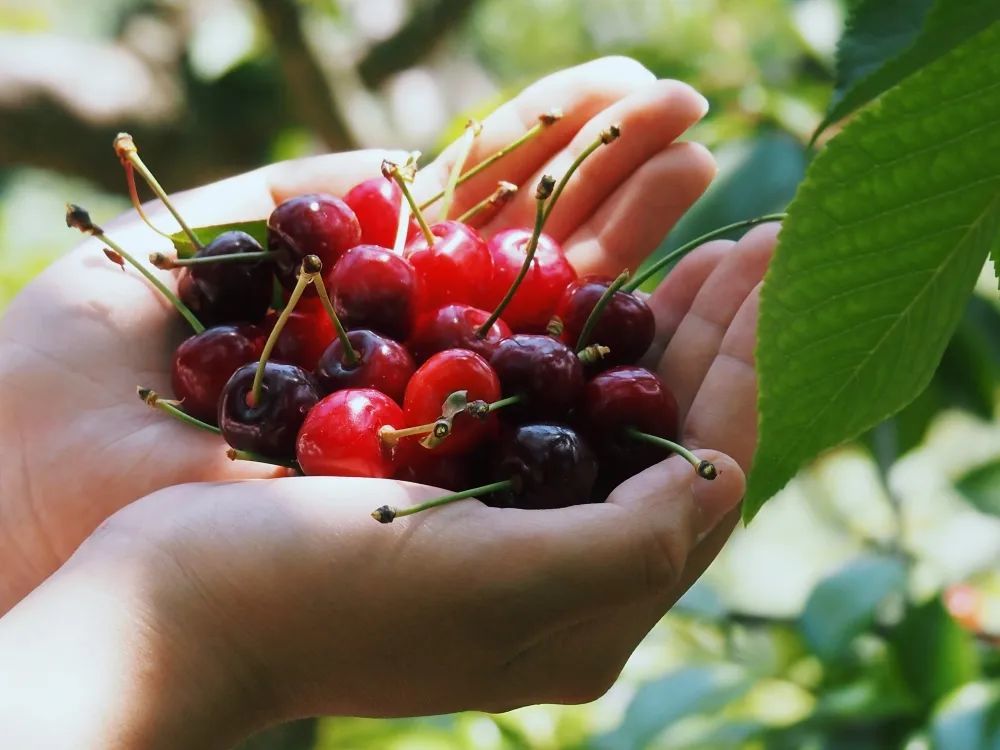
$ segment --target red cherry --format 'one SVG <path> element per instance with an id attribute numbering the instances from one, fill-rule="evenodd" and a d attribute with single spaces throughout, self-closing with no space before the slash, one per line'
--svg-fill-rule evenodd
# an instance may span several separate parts
<path id="1" fill-rule="evenodd" d="M 298 435 L 296 455 L 300 466 L 305 474 L 312 475 L 388 478 L 395 473 L 398 460 L 398 451 L 387 446 L 379 435 L 383 427 L 400 427 L 403 423 L 403 412 L 395 402 L 383 393 L 370 389 L 348 389 L 335 392 L 325 397 L 309 412 Z"/>
<path id="2" fill-rule="evenodd" d="M 601 369 L 623 364 L 632 364 L 644 356 L 652 343 L 655 332 L 655 321 L 653 313 L 647 304 L 632 293 L 617 290 L 604 310 L 589 337 L 588 344 L 600 344 L 610 348 L 610 353 L 596 364 Z M 598 276 L 587 276 L 573 281 L 564 290 L 555 311 L 563 325 L 562 340 L 572 347 L 576 346 L 580 334 L 594 306 L 612 283 L 611 279 Z"/>
<path id="3" fill-rule="evenodd" d="M 396 183 L 383 177 L 375 177 L 360 183 L 350 190 L 344 198 L 344 202 L 353 210 L 361 226 L 361 235 L 360 244 L 381 246 L 387 248 L 394 248 L 402 200 L 402 194 Z M 407 239 L 414 237 L 420 232 L 419 226 L 411 216 Z"/>
<path id="4" fill-rule="evenodd" d="M 240 326 L 226 325 L 210 328 L 187 339 L 178 346 L 172 358 L 172 385 L 174 396 L 182 402 L 181 407 L 187 413 L 207 423 L 216 424 L 219 399 L 227 383 L 236 370 L 260 357 L 263 344 L 263 333 L 258 327 L 249 325 Z"/>
<path id="5" fill-rule="evenodd" d="M 503 318 L 515 332 L 543 333 L 564 288 L 578 276 L 566 258 L 560 245 L 549 236 L 541 234 L 529 270 L 503 314 Z M 524 228 L 501 231 L 490 240 L 488 247 L 493 263 L 492 281 L 487 285 L 484 309 L 495 309 L 517 277 L 524 263 L 526 249 L 533 233 Z"/>
<path id="6" fill-rule="evenodd" d="M 339 338 L 335 338 L 324 353 L 317 366 L 315 375 L 322 394 L 350 388 L 370 388 L 382 392 L 398 403 L 402 403 L 406 387 L 415 370 L 416 366 L 409 352 L 399 343 L 368 330 L 357 330 L 347 333 L 350 344 L 361 360 L 352 366 L 345 361 L 343 346 Z"/>
<path id="7" fill-rule="evenodd" d="M 467 390 L 469 400 L 483 400 L 489 403 L 498 400 L 501 392 L 499 379 L 486 360 L 471 351 L 452 349 L 435 354 L 416 371 L 407 386 L 404 398 L 404 409 L 407 427 L 433 423 L 441 416 L 443 404 L 453 392 Z M 497 432 L 496 414 L 491 414 L 483 421 L 463 413 L 455 417 L 451 434 L 432 451 L 441 455 L 454 455 L 468 452 Z"/>
<path id="8" fill-rule="evenodd" d="M 493 274 L 492 261 L 486 243 L 475 229 L 456 221 L 445 221 L 431 226 L 431 232 L 436 238 L 433 247 L 429 247 L 422 234 L 414 238 L 403 254 L 414 267 L 420 279 L 421 291 L 419 309 L 426 310 L 450 303 L 459 303 L 479 306 L 485 288 Z"/>
<path id="9" fill-rule="evenodd" d="M 310 253 L 319 257 L 325 270 L 329 271 L 346 251 L 359 244 L 361 237 L 361 227 L 355 214 L 345 202 L 334 196 L 325 194 L 308 194 L 285 200 L 274 209 L 267 220 L 267 239 L 268 249 L 275 252 L 276 276 L 288 290 L 294 287 L 303 259 Z M 316 294 L 311 287 L 306 294 Z"/>
<path id="10" fill-rule="evenodd" d="M 602 468 L 607 468 L 617 477 L 629 476 L 667 458 L 662 449 L 639 441 L 624 432 L 625 428 L 631 427 L 643 432 L 672 440 L 676 440 L 678 425 L 678 406 L 674 395 L 655 374 L 643 368 L 631 366 L 619 366 L 598 374 L 586 385 L 582 408 L 582 420 L 585 431 L 602 461 Z"/>
<path id="11" fill-rule="evenodd" d="M 450 304 L 422 314 L 417 320 L 411 337 L 407 344 L 417 361 L 421 363 L 436 353 L 449 349 L 467 349 L 478 354 L 488 361 L 499 343 L 511 335 L 510 329 L 502 319 L 498 319 L 483 338 L 477 337 L 477 331 L 491 315 L 486 311 L 463 304 Z"/>
<path id="12" fill-rule="evenodd" d="M 540 335 L 518 334 L 499 342 L 490 362 L 500 379 L 504 397 L 519 396 L 522 402 L 504 409 L 504 417 L 514 413 L 515 418 L 529 414 L 535 419 L 565 417 L 577 403 L 584 389 L 584 373 L 581 361 L 574 351 L 561 342 L 549 336 Z"/>
<path id="13" fill-rule="evenodd" d="M 272 359 L 296 365 L 308 371 L 314 370 L 323 354 L 336 337 L 336 332 L 326 311 L 318 299 L 300 299 L 296 308 L 291 314 L 279 337 L 272 354 Z M 279 314 L 273 311 L 268 314 L 264 324 L 265 332 L 269 333 L 274 326 Z"/>
<path id="14" fill-rule="evenodd" d="M 409 336 L 416 313 L 418 290 L 418 278 L 415 269 L 408 261 L 385 248 L 371 245 L 362 245 L 349 250 L 325 276 L 325 282 L 333 301 L 337 313 L 345 327 L 371 329 L 394 339 L 403 340 Z"/>

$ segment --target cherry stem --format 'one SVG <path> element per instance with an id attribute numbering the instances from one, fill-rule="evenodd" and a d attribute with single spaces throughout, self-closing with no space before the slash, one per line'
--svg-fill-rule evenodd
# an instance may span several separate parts
<path id="1" fill-rule="evenodd" d="M 445 438 L 450 432 L 450 426 L 446 420 L 439 419 L 434 422 L 416 426 L 398 429 L 388 425 L 382 427 L 378 434 L 380 439 L 389 447 L 394 447 L 403 438 L 413 436 L 432 434 L 439 438 Z"/>
<path id="2" fill-rule="evenodd" d="M 563 118 L 563 112 L 558 109 L 554 109 L 538 117 L 538 123 L 512 142 L 505 146 L 483 161 L 471 168 L 459 177 L 457 185 L 463 184 L 487 169 L 498 161 L 519 148 L 533 139 L 545 129 Z M 446 196 L 444 189 L 421 204 L 420 208 L 425 210 Z"/>
<path id="3" fill-rule="evenodd" d="M 621 127 L 617 124 L 613 124 L 599 134 L 595 140 L 583 150 L 573 162 L 556 187 L 545 213 L 546 221 L 571 178 L 587 158 L 602 146 L 612 143 L 621 136 Z"/>
<path id="4" fill-rule="evenodd" d="M 465 165 L 471 153 L 476 139 L 482 131 L 482 124 L 474 120 L 469 120 L 464 131 L 444 192 L 441 209 L 441 217 L 446 220 L 454 203 L 455 193 Z"/>
<path id="5" fill-rule="evenodd" d="M 486 210 L 499 207 L 510 201 L 518 191 L 518 187 L 514 184 L 506 181 L 500 181 L 496 190 L 491 195 L 484 199 L 461 215 L 456 221 L 466 223 L 477 215 Z"/>
<path id="6" fill-rule="evenodd" d="M 139 216 L 146 225 L 155 232 L 168 239 L 172 239 L 170 234 L 155 226 L 145 212 L 141 201 L 139 197 L 135 180 L 133 164 L 126 160 L 122 160 L 121 163 L 125 173 L 130 199 L 134 208 Z"/>
<path id="7" fill-rule="evenodd" d="M 466 412 L 473 418 L 484 420 L 488 415 L 497 410 L 508 406 L 515 405 L 522 402 L 523 398 L 519 394 L 490 403 L 482 400 L 476 400 L 469 402 L 466 408 Z"/>
<path id="8" fill-rule="evenodd" d="M 103 229 L 92 221 L 87 211 L 81 207 L 74 204 L 66 204 L 66 225 L 94 237 L 111 250 L 105 252 L 111 260 L 124 267 L 124 262 L 128 262 L 172 304 L 190 325 L 196 334 L 204 331 L 205 327 L 191 310 L 154 274 L 134 257 L 106 235 Z"/>
<path id="9" fill-rule="evenodd" d="M 543 175 L 536 191 L 536 217 L 533 232 L 526 248 L 524 262 L 516 277 L 504 297 L 489 317 L 479 328 L 476 332 L 477 338 L 484 339 L 493 325 L 500 317 L 515 295 L 520 285 L 530 269 L 545 222 L 545 213 L 546 201 L 552 194 L 555 179 L 548 175 Z"/>
<path id="10" fill-rule="evenodd" d="M 624 270 L 606 289 L 591 311 L 581 331 L 576 344 L 577 353 L 583 351 L 588 345 L 593 331 L 607 307 L 612 300 L 616 292 L 625 284 L 629 277 L 629 270 Z"/>
<path id="11" fill-rule="evenodd" d="M 313 282 L 321 302 L 335 329 L 343 350 L 342 363 L 349 367 L 354 367 L 358 365 L 361 359 L 359 354 L 351 345 L 348 334 L 336 312 L 322 278 L 318 272 L 313 278 Z"/>
<path id="12" fill-rule="evenodd" d="M 386 505 L 380 507 L 370 514 L 378 521 L 384 524 L 390 523 L 396 518 L 411 515 L 429 509 L 449 504 L 458 501 L 485 495 L 512 488 L 514 484 L 513 480 L 508 479 L 433 499 L 420 504 L 403 508 L 398 508 Z"/>
<path id="13" fill-rule="evenodd" d="M 131 135 L 124 133 L 119 133 L 114 140 L 114 148 L 121 161 L 129 163 L 147 183 L 175 219 L 196 250 L 202 249 L 202 245 L 199 239 L 192 229 L 188 226 L 170 200 L 168 195 L 138 155 L 138 150 Z"/>
<path id="14" fill-rule="evenodd" d="M 624 431 L 632 437 L 676 453 L 681 456 L 693 466 L 699 476 L 707 480 L 714 480 L 719 475 L 715 465 L 708 461 L 700 459 L 689 450 L 677 443 L 661 437 L 642 432 L 634 428 L 629 427 Z"/>
<path id="15" fill-rule="evenodd" d="M 283 329 L 308 285 L 312 283 L 322 268 L 321 260 L 316 255 L 309 255 L 304 258 L 296 280 L 296 284 L 291 293 L 288 301 L 278 318 L 265 343 L 255 374 L 250 393 L 250 401 L 249 405 L 254 406 L 260 403 L 262 394 L 263 378 L 266 365 Z"/>
<path id="16" fill-rule="evenodd" d="M 230 448 L 227 452 L 227 457 L 233 461 L 246 461 L 267 464 L 286 468 L 301 472 L 300 466 L 295 461 L 270 458 L 256 453 Z"/>
<path id="17" fill-rule="evenodd" d="M 277 253 L 262 250 L 254 252 L 228 254 L 213 256 L 182 258 L 169 256 L 160 252 L 156 252 L 149 255 L 149 263 L 162 270 L 169 270 L 192 266 L 210 265 L 220 263 L 224 264 L 233 263 L 248 263 L 272 259 Z"/>
<path id="18" fill-rule="evenodd" d="M 433 247 L 435 238 L 421 209 L 416 203 L 408 184 L 408 179 L 403 173 L 399 165 L 386 159 L 382 165 L 383 175 L 397 183 L 413 215 L 416 219 L 427 242 L 429 247 Z M 411 161 L 415 162 L 415 158 L 411 157 Z"/>
<path id="19" fill-rule="evenodd" d="M 576 353 L 583 364 L 593 364 L 602 360 L 611 353 L 611 349 L 606 346 L 598 344 L 593 344 L 585 347 Z"/>
<path id="20" fill-rule="evenodd" d="M 629 282 L 622 287 L 622 291 L 632 292 L 639 288 L 649 279 L 672 263 L 680 259 L 704 243 L 737 230 L 750 228 L 763 223 L 783 221 L 786 217 L 787 213 L 774 213 L 729 224 L 706 233 L 684 244 L 658 260 L 643 271 L 639 273 Z"/>
<path id="21" fill-rule="evenodd" d="M 162 399 L 155 391 L 140 386 L 136 388 L 138 397 L 149 406 L 163 412 L 177 420 L 213 434 L 221 434 L 221 430 L 186 413 L 177 407 L 178 401 Z"/>
<path id="22" fill-rule="evenodd" d="M 401 200 L 396 234 L 393 246 L 393 252 L 397 255 L 402 255 L 405 248 L 410 226 L 410 219 L 412 212 L 409 201 L 405 200 Z"/>

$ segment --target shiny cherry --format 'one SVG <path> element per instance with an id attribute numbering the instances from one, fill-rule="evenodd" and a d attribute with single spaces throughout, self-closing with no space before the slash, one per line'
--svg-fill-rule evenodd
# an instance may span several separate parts
<path id="1" fill-rule="evenodd" d="M 304 474 L 359 477 L 389 478 L 395 473 L 398 461 L 398 447 L 390 447 L 379 437 L 382 427 L 400 427 L 404 420 L 402 411 L 397 403 L 383 393 L 370 389 L 347 389 L 332 393 L 324 398 L 312 409 L 302 425 L 296 444 L 296 456 Z"/>
<path id="2" fill-rule="evenodd" d="M 260 260 L 255 262 L 226 262 L 192 265 L 183 270 L 178 283 L 178 293 L 181 299 L 206 326 L 241 321 L 259 322 L 267 311 L 272 295 L 273 264 L 269 261 Z M 252 236 L 240 231 L 229 231 L 221 234 L 197 252 L 197 258 L 262 252 L 262 247 Z"/>
<path id="3" fill-rule="evenodd" d="M 413 441 L 403 441 L 399 447 L 405 450 L 400 459 L 400 464 L 394 477 L 395 479 L 444 489 L 453 492 L 457 492 L 473 486 L 473 471 L 465 456 L 447 456 L 438 454 L 437 451 L 424 449 Z"/>
<path id="4" fill-rule="evenodd" d="M 388 249 L 371 245 L 360 245 L 348 251 L 325 276 L 325 281 L 337 313 L 346 328 L 368 328 L 397 340 L 404 340 L 410 335 L 415 317 L 419 291 L 417 274 L 411 263 Z"/>
<path id="5" fill-rule="evenodd" d="M 678 405 L 670 389 L 653 373 L 643 368 L 631 366 L 619 366 L 598 374 L 587 385 L 584 392 L 581 417 L 583 428 L 606 468 L 616 477 L 624 478 L 667 458 L 663 449 L 639 441 L 623 432 L 628 426 L 649 434 L 673 440 L 677 438 L 678 422 Z"/>
<path id="6" fill-rule="evenodd" d="M 382 392 L 398 403 L 402 403 L 406 387 L 416 368 L 413 358 L 402 345 L 391 339 L 368 330 L 357 330 L 348 332 L 348 340 L 360 360 L 352 366 L 346 359 L 343 345 L 339 338 L 335 338 L 319 360 L 315 374 L 320 389 L 324 394 L 349 388 L 370 388 Z"/>
<path id="7" fill-rule="evenodd" d="M 655 320 L 651 310 L 647 304 L 632 293 L 621 291 L 616 291 L 593 329 L 587 343 L 591 344 L 598 343 L 610 348 L 610 354 L 599 361 L 598 367 L 604 369 L 618 365 L 635 363 L 644 356 L 652 343 L 655 332 Z M 593 308 L 611 284 L 613 280 L 598 276 L 586 276 L 573 281 L 564 290 L 555 311 L 563 326 L 561 337 L 569 346 L 575 347 L 581 332 Z"/>
<path id="8" fill-rule="evenodd" d="M 171 372 L 174 397 L 182 402 L 181 407 L 185 412 L 207 423 L 216 424 L 219 399 L 226 384 L 237 369 L 259 358 L 263 344 L 263 332 L 258 327 L 249 325 L 224 325 L 207 329 L 201 333 L 187 339 L 178 346 L 172 358 Z"/>
<path id="9" fill-rule="evenodd" d="M 407 427 L 433 423 L 441 416 L 443 404 L 451 394 L 457 391 L 467 391 L 469 400 L 497 401 L 501 396 L 500 380 L 485 359 L 470 351 L 454 349 L 438 353 L 429 358 L 415 373 L 407 386 L 403 402 Z M 497 425 L 496 414 L 491 414 L 483 421 L 462 413 L 455 416 L 451 434 L 431 451 L 440 455 L 454 455 L 468 452 L 496 433 Z M 411 442 L 415 438 L 405 438 Z"/>
<path id="10" fill-rule="evenodd" d="M 543 333 L 563 290 L 578 275 L 566 258 L 560 245 L 548 235 L 542 234 L 529 270 L 510 303 L 503 312 L 503 318 L 514 332 Z M 493 264 L 493 274 L 486 290 L 485 309 L 495 309 L 516 279 L 524 263 L 526 250 L 533 234 L 524 228 L 501 231 L 491 239 L 488 245 Z"/>
<path id="11" fill-rule="evenodd" d="M 318 298 L 304 299 L 300 300 L 296 308 L 291 314 L 284 328 L 281 332 L 272 355 L 275 360 L 295 365 L 309 371 L 314 370 L 323 354 L 336 337 L 336 332 L 328 315 Z M 266 318 L 263 326 L 267 334 L 272 330 L 279 314 L 273 310 Z"/>
<path id="12" fill-rule="evenodd" d="M 267 221 L 267 248 L 275 254 L 276 273 L 279 280 L 288 290 L 293 288 L 303 260 L 307 255 L 313 254 L 319 257 L 325 270 L 329 271 L 346 251 L 359 244 L 361 237 L 361 227 L 355 214 L 345 202 L 335 196 L 318 193 L 291 198 L 281 203 L 272 211 Z M 306 294 L 316 294 L 311 288 Z"/>
<path id="13" fill-rule="evenodd" d="M 380 176 L 359 183 L 346 194 L 343 200 L 354 212 L 361 226 L 361 235 L 360 244 L 381 246 L 387 248 L 394 247 L 403 197 L 397 184 L 393 181 Z M 411 216 L 408 230 L 407 239 L 414 237 L 420 232 L 418 223 Z"/>
<path id="14" fill-rule="evenodd" d="M 505 408 L 504 416 L 513 415 L 517 418 L 529 415 L 536 419 L 566 417 L 579 400 L 584 388 L 584 370 L 580 359 L 572 349 L 548 335 L 518 334 L 499 342 L 490 361 L 500 380 L 504 397 L 519 396 L 522 400 L 519 404 Z"/>
<path id="15" fill-rule="evenodd" d="M 449 349 L 468 349 L 489 360 L 500 342 L 511 335 L 510 329 L 502 319 L 498 319 L 482 339 L 476 332 L 491 315 L 486 311 L 463 304 L 450 304 L 424 313 L 416 321 L 412 335 L 406 344 L 418 362 L 424 361 L 434 354 Z"/>
<path id="16" fill-rule="evenodd" d="M 456 221 L 444 221 L 430 227 L 435 239 L 433 247 L 429 246 L 422 234 L 415 237 L 407 246 L 404 255 L 414 267 L 420 279 L 420 310 L 427 310 L 451 303 L 459 303 L 482 307 L 481 302 L 485 290 L 493 273 L 492 260 L 486 243 L 475 229 Z"/>
<path id="17" fill-rule="evenodd" d="M 492 473 L 496 481 L 507 479 L 512 480 L 511 488 L 490 495 L 486 500 L 489 505 L 530 509 L 559 508 L 589 502 L 598 469 L 594 453 L 577 431 L 566 425 L 555 423 L 535 423 L 520 426 L 505 435 L 497 451 Z"/>
<path id="18" fill-rule="evenodd" d="M 289 458 L 294 455 L 296 438 L 306 415 L 320 399 L 311 374 L 296 366 L 269 361 L 265 365 L 260 403 L 252 405 L 248 403 L 258 363 L 247 364 L 235 372 L 226 385 L 219 403 L 218 424 L 226 441 L 234 448 L 273 458 Z"/>

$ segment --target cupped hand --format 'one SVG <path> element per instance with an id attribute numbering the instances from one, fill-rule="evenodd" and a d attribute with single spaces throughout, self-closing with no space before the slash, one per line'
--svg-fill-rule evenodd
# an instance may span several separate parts
<path id="1" fill-rule="evenodd" d="M 0 564 L 6 573 L 0 587 L 1 613 L 60 565 L 101 521 L 137 498 L 177 483 L 269 476 L 268 468 L 229 462 L 217 437 L 201 434 L 145 408 L 133 395 L 138 384 L 169 394 L 169 353 L 187 332 L 178 317 L 137 274 L 108 264 L 95 241 L 87 241 L 36 279 L 15 299 L 0 326 L 0 514 Z M 474 163 L 520 135 L 543 113 L 557 106 L 566 116 L 530 143 L 458 190 L 455 214 L 491 192 L 500 178 L 531 188 L 545 171 L 558 175 L 607 124 L 621 123 L 624 136 L 611 147 L 599 150 L 574 177 L 547 229 L 564 244 L 579 271 L 612 273 L 637 265 L 704 189 L 715 172 L 713 162 L 703 147 L 674 141 L 705 113 L 705 101 L 685 84 L 657 80 L 636 62 L 614 57 L 567 70 L 540 81 L 491 115 L 469 161 Z M 277 200 L 317 189 L 341 194 L 361 180 L 377 174 L 382 159 L 399 153 L 363 151 L 275 165 L 176 196 L 178 206 L 191 225 L 200 225 L 264 217 Z M 163 241 L 130 214 L 104 228 L 137 256 L 164 249 Z M 531 224 L 533 189 L 525 189 L 483 228 L 488 233 L 507 226 Z M 452 147 L 420 174 L 417 190 L 428 196 L 444 183 L 455 151 Z"/>

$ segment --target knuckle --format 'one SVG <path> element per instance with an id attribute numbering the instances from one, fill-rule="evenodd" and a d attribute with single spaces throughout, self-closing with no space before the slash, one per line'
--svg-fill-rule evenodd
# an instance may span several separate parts
<path id="1" fill-rule="evenodd" d="M 642 564 L 645 584 L 648 594 L 657 594 L 669 589 L 676 584 L 684 565 L 685 553 L 683 547 L 674 536 L 655 526 L 648 526 L 645 531 L 646 537 L 642 547 Z"/>

